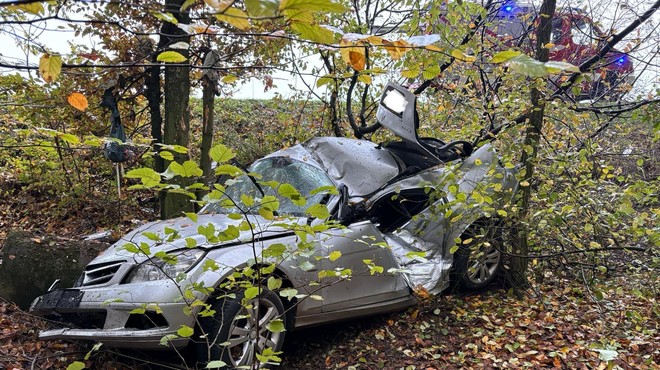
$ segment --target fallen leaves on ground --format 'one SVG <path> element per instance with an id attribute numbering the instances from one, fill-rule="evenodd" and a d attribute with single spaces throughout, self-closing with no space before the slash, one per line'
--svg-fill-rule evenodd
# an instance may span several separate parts
<path id="1" fill-rule="evenodd" d="M 285 347 L 284 369 L 324 368 L 329 369 L 396 369 L 415 370 L 472 368 L 477 369 L 487 368 L 628 369 L 658 369 L 660 365 L 660 312 L 656 295 L 642 293 L 632 288 L 635 282 L 629 280 L 620 282 L 625 288 L 614 289 L 608 297 L 599 301 L 592 299 L 585 286 L 577 282 L 557 279 L 553 283 L 536 286 L 533 294 L 519 300 L 503 289 L 468 295 L 446 295 L 426 302 L 403 313 L 353 321 L 338 328 L 311 329 L 292 335 Z"/>
<path id="2" fill-rule="evenodd" d="M 637 289 L 641 281 L 629 278 L 608 282 L 609 290 L 596 286 L 606 293 L 602 300 L 593 299 L 589 289 L 581 283 L 557 278 L 535 286 L 525 298 L 519 299 L 502 289 L 466 295 L 454 294 L 432 297 L 404 312 L 370 317 L 288 333 L 284 351 L 284 363 L 277 369 L 401 369 L 408 370 L 505 368 L 608 369 L 658 369 L 660 365 L 660 311 L 656 287 Z M 37 339 L 37 331 L 48 327 L 48 323 L 24 312 L 10 304 L 0 301 L 0 369 L 64 369 L 74 361 L 83 361 L 91 369 L 161 369 L 165 367 L 148 362 L 149 357 L 142 361 L 102 348 L 83 360 L 90 347 L 68 342 L 44 342 Z M 169 368 L 186 368 L 174 356 Z"/>

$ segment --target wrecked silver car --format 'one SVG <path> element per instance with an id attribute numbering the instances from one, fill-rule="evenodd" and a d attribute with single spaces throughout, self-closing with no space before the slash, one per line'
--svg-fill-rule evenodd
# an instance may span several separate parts
<path id="1" fill-rule="evenodd" d="M 159 348 L 195 346 L 199 362 L 232 368 L 242 365 L 275 361 L 287 331 L 303 327 L 401 309 L 416 303 L 414 288 L 437 294 L 453 284 L 469 289 L 482 289 L 495 279 L 502 266 L 499 216 L 517 188 L 514 170 L 502 167 L 490 143 L 475 150 L 468 141 L 443 142 L 435 138 L 419 138 L 415 96 L 404 88 L 390 82 L 382 94 L 376 120 L 399 138 L 384 145 L 368 141 L 333 137 L 314 138 L 256 161 L 246 174 L 227 181 L 226 186 L 215 188 L 222 196 L 212 200 L 196 216 L 148 223 L 128 234 L 87 266 L 75 287 L 51 291 L 33 301 L 31 311 L 66 322 L 67 327 L 40 332 L 41 339 L 79 339 L 99 341 L 116 347 Z M 261 209 L 240 206 L 269 198 L 277 207 Z M 239 280 L 250 277 L 250 284 L 241 284 Z M 311 217 L 310 204 L 316 210 Z"/>

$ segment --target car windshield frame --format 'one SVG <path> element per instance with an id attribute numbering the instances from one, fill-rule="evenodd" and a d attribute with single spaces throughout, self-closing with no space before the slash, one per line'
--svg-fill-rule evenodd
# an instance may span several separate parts
<path id="1" fill-rule="evenodd" d="M 284 156 L 271 156 L 255 161 L 248 169 L 248 173 L 229 180 L 221 198 L 209 202 L 199 213 L 204 214 L 230 214 L 234 213 L 259 214 L 260 206 L 245 206 L 241 201 L 241 196 L 246 195 L 255 200 L 255 204 L 259 205 L 265 196 L 274 196 L 280 204 L 275 211 L 277 215 L 300 217 L 305 216 L 306 210 L 313 204 L 323 203 L 326 199 L 327 192 L 319 192 L 311 195 L 313 190 L 328 186 L 337 187 L 331 178 L 323 169 L 306 162 Z M 289 185 L 302 196 L 304 200 L 293 201 L 290 196 L 283 195 L 282 192 L 288 193 L 292 190 L 288 186 L 286 191 L 281 191 L 285 185 Z M 234 205 L 229 207 L 227 200 Z"/>

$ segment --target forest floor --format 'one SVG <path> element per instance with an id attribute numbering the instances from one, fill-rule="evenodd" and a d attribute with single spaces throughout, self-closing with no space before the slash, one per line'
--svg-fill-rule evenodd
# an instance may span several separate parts
<path id="1" fill-rule="evenodd" d="M 536 266 L 529 288 L 521 299 L 499 285 L 482 292 L 467 294 L 452 291 L 439 296 L 420 296 L 418 305 L 401 312 L 365 318 L 288 333 L 280 369 L 396 369 L 413 370 L 473 368 L 642 369 L 660 369 L 660 283 L 657 272 L 640 260 L 634 266 L 606 273 L 587 271 L 588 280 L 574 278 L 579 274 Z M 91 344 L 62 341 L 45 342 L 38 340 L 37 333 L 51 324 L 20 309 L 11 303 L 0 300 L 0 369 L 79 369 L 82 362 L 90 369 L 186 369 L 185 361 L 173 353 L 157 352 L 118 351 L 103 347 L 92 350 Z M 121 225 L 112 232 L 119 233 L 131 228 L 132 220 L 157 217 L 147 206 L 135 208 L 138 212 L 126 212 L 113 219 L 90 221 L 98 210 L 92 205 L 64 217 L 52 217 L 46 210 L 52 205 L 41 197 L 26 200 L 8 196 L 0 200 L 0 229 L 38 229 L 43 232 L 81 235 L 90 234 L 109 224 Z"/>

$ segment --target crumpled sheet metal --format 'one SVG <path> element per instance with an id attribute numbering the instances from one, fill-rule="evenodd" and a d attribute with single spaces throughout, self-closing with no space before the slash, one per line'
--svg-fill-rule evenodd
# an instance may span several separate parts
<path id="1" fill-rule="evenodd" d="M 315 158 L 335 181 L 347 185 L 350 196 L 364 196 L 376 191 L 390 180 L 399 174 L 400 168 L 394 157 L 387 151 L 379 148 L 376 144 L 368 141 L 359 141 L 343 138 L 323 137 L 321 138 L 314 138 L 302 144 Z"/>
<path id="2" fill-rule="evenodd" d="M 400 266 L 404 270 L 403 274 L 407 277 L 411 288 L 422 287 L 430 293 L 434 294 L 438 294 L 448 287 L 448 275 L 452 265 L 452 261 L 445 258 L 441 252 L 440 246 L 432 246 L 417 237 L 404 230 L 390 234 L 384 235 L 387 242 L 391 249 L 392 253 Z M 409 252 L 425 252 L 425 257 L 418 257 L 413 255 L 409 255 Z"/>

